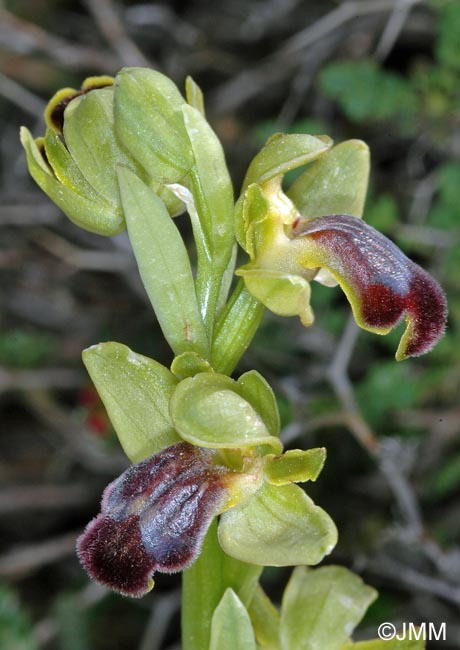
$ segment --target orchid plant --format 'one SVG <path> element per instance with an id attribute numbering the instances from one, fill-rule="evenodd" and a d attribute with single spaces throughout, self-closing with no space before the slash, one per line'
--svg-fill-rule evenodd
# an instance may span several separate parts
<path id="1" fill-rule="evenodd" d="M 133 464 L 104 490 L 100 513 L 89 524 L 77 542 L 78 557 L 91 578 L 127 597 L 141 597 L 154 587 L 153 573 L 183 571 L 182 637 L 184 650 L 341 650 L 380 650 L 383 641 L 352 643 L 352 632 L 377 594 L 343 566 L 310 569 L 331 552 L 337 541 L 337 529 L 329 516 L 298 484 L 318 479 L 326 457 L 324 448 L 284 450 L 280 436 L 280 417 L 271 385 L 254 369 L 236 378 L 230 377 L 261 322 L 265 308 L 284 316 L 298 315 L 305 327 L 313 323 L 309 283 L 339 284 L 349 300 L 357 323 L 365 329 L 384 335 L 405 316 L 406 328 L 395 356 L 399 360 L 429 351 L 443 335 L 446 317 L 445 296 L 435 281 L 382 235 L 361 220 L 369 175 L 369 150 L 363 142 L 353 139 L 334 146 L 329 136 L 275 134 L 252 160 L 236 203 L 221 144 L 205 118 L 202 92 L 191 78 L 187 79 L 185 99 L 170 79 L 150 69 L 125 68 L 115 77 L 88 78 L 79 90 L 64 88 L 52 98 L 45 112 L 46 136 L 34 139 L 25 127 L 20 131 L 30 173 L 40 187 L 77 226 L 107 237 L 127 230 L 142 280 L 173 357 L 170 369 L 116 342 L 100 343 L 84 351 L 83 360 L 105 406 L 125 453 Z M 295 566 L 278 611 L 258 583 L 264 566 Z M 192 224 L 195 251 L 192 260 L 174 219 L 187 210 Z M 300 167 L 306 168 L 287 191 L 282 184 L 285 173 Z M 238 242 L 250 259 L 235 271 L 239 279 L 233 287 Z M 397 648 L 422 648 L 422 642 L 398 643 Z"/>

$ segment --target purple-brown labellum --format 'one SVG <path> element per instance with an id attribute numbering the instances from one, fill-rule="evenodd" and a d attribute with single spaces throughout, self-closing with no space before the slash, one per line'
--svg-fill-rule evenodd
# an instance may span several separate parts
<path id="1" fill-rule="evenodd" d="M 438 341 L 444 333 L 447 314 L 446 300 L 441 288 L 431 276 L 405 256 L 400 249 L 382 234 L 359 219 L 348 215 L 330 215 L 312 219 L 300 219 L 295 222 L 292 232 L 294 237 L 306 237 L 319 248 L 311 257 L 312 264 L 328 268 L 340 283 L 351 303 L 358 323 L 362 327 L 385 332 L 397 324 L 406 313 L 407 328 L 397 353 L 397 359 L 420 355 L 430 350 Z M 308 254 L 307 263 L 309 267 L 310 258 Z"/>
<path id="2" fill-rule="evenodd" d="M 156 571 L 169 573 L 183 569 L 190 565 L 198 556 L 203 538 L 214 516 L 218 514 L 226 498 L 230 469 L 214 464 L 215 452 L 182 442 L 172 446 L 137 464 L 132 466 L 106 488 L 102 497 L 101 513 L 89 523 L 77 542 L 77 549 L 80 560 L 92 578 L 124 595 L 139 597 L 151 589 L 151 574 Z"/>
<path id="3" fill-rule="evenodd" d="M 100 89 L 109 86 L 113 85 L 113 78 L 105 76 L 91 77 L 85 80 L 80 90 L 69 89 L 71 88 L 61 90 L 56 93 L 49 102 L 45 111 L 45 119 L 48 125 L 52 127 L 61 134 L 63 133 L 64 119 L 64 112 L 69 103 L 76 98 L 86 94 L 92 90 Z"/>

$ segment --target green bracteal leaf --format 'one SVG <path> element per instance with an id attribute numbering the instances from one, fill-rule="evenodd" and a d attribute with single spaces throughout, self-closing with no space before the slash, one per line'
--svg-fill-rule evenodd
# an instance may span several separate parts
<path id="1" fill-rule="evenodd" d="M 169 414 L 169 401 L 177 381 L 170 371 L 156 361 L 134 352 L 124 345 L 112 341 L 92 346 L 83 352 L 83 361 L 108 413 L 125 453 L 134 464 L 181 440 L 174 430 Z"/>

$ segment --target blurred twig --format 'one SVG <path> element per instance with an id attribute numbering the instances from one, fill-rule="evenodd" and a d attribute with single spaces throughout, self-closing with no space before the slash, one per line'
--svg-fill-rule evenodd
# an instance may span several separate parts
<path id="1" fill-rule="evenodd" d="M 23 86 L 0 72 L 0 94 L 10 102 L 21 109 L 29 113 L 35 117 L 42 114 L 46 105 L 45 102 Z M 0 13 L 0 22 L 1 20 L 1 11 Z"/>
<path id="2" fill-rule="evenodd" d="M 314 23 L 290 38 L 277 50 L 250 69 L 244 71 L 221 86 L 217 90 L 211 97 L 211 103 L 216 111 L 233 111 L 251 99 L 269 85 L 287 77 L 290 70 L 298 65 L 300 54 L 307 49 L 347 23 L 359 17 L 392 11 L 400 0 L 348 0 L 332 11 L 322 17 Z M 411 7 L 425 0 L 408 0 Z"/>
<path id="3" fill-rule="evenodd" d="M 110 45 L 114 53 L 119 57 L 121 65 L 130 66 L 137 66 L 152 67 L 154 64 L 146 58 L 134 42 L 127 33 L 119 12 L 120 8 L 116 8 L 111 0 L 84 0 L 84 3 L 90 13 L 93 17 L 100 31 Z"/>
<path id="4" fill-rule="evenodd" d="M 0 578 L 18 579 L 30 574 L 44 566 L 57 561 L 75 552 L 75 544 L 76 538 L 79 532 L 71 532 L 45 541 L 15 548 L 0 556 Z"/>
<path id="5" fill-rule="evenodd" d="M 396 3 L 389 17 L 376 48 L 374 56 L 377 60 L 382 62 L 387 58 L 394 46 L 407 20 L 412 9 L 416 3 L 412 0 L 399 0 Z"/>
<path id="6" fill-rule="evenodd" d="M 63 368 L 48 368 L 33 370 L 22 370 L 0 368 L 0 393 L 8 391 L 32 391 L 36 389 L 68 389 L 82 386 L 82 373 L 76 370 Z"/>
<path id="7" fill-rule="evenodd" d="M 24 55 L 33 55 L 41 52 L 45 54 L 58 64 L 79 71 L 86 69 L 116 70 L 117 66 L 116 57 L 103 49 L 77 44 L 51 34 L 35 24 L 20 18 L 6 10 L 0 8 L 0 44 L 8 50 Z"/>
<path id="8" fill-rule="evenodd" d="M 12 487 L 6 487 L 0 490 L 0 515 L 14 514 L 30 510 L 55 510 L 75 506 L 87 502 L 93 495 L 92 490 L 90 490 L 88 484 L 79 483 L 73 484 L 68 483 L 64 485 L 51 484 L 29 485 L 16 485 Z"/>

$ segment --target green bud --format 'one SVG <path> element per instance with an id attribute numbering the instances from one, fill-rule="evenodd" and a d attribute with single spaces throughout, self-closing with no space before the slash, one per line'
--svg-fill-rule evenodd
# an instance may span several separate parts
<path id="1" fill-rule="evenodd" d="M 184 206 L 158 179 L 145 171 L 124 148 L 115 133 L 113 104 L 114 96 L 113 79 L 109 77 L 95 77 L 86 80 L 79 91 L 68 87 L 58 91 L 45 108 L 45 117 L 48 127 L 45 137 L 34 140 L 27 129 L 21 129 L 21 140 L 25 149 L 30 173 L 39 186 L 62 210 L 78 226 L 102 235 L 114 235 L 123 230 L 125 225 L 118 184 L 117 167 L 130 169 L 161 197 L 172 216 L 183 212 Z"/>
<path id="2" fill-rule="evenodd" d="M 185 129 L 182 107 L 187 104 L 173 82 L 159 72 L 143 68 L 123 68 L 116 77 L 114 106 L 117 137 L 126 149 L 140 165 L 163 184 L 179 182 L 189 171 L 193 163 L 193 156 L 189 140 Z"/>

